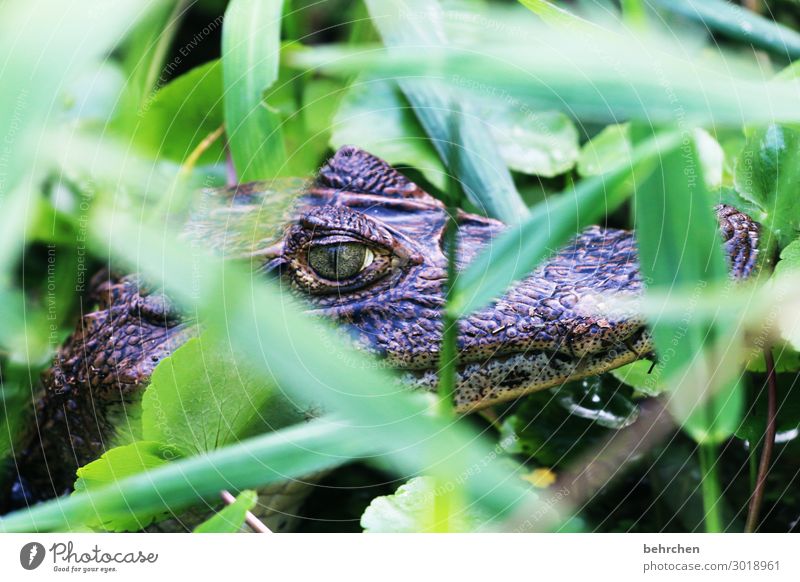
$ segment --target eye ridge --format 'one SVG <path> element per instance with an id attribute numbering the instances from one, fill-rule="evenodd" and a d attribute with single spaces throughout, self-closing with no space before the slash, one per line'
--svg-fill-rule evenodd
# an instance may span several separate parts
<path id="1" fill-rule="evenodd" d="M 312 244 L 309 248 L 307 258 L 309 266 L 319 276 L 325 279 L 338 282 L 353 278 L 366 269 L 373 262 L 374 254 L 367 244 L 354 241 L 337 241 L 338 242 Z"/>

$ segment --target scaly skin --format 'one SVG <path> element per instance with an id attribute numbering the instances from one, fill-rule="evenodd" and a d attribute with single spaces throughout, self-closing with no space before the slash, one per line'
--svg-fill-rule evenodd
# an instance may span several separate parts
<path id="1" fill-rule="evenodd" d="M 254 260 L 257 269 L 280 278 L 305 299 L 311 311 L 340 322 L 352 330 L 357 345 L 386 359 L 410 385 L 434 389 L 442 329 L 441 316 L 447 261 L 441 246 L 447 216 L 445 206 L 382 161 L 356 148 L 344 147 L 321 169 L 316 181 L 289 203 L 260 183 L 212 193 L 208 207 L 197 213 L 186 230 L 189 239 L 230 257 Z M 459 322 L 459 364 L 455 404 L 460 412 L 468 412 L 568 381 L 601 373 L 648 355 L 653 348 L 643 321 L 635 317 L 602 315 L 597 308 L 598 297 L 612 293 L 633 296 L 642 292 L 634 239 L 628 231 L 594 226 L 586 230 L 498 300 Z M 48 436 L 44 446 L 56 487 L 53 494 L 70 485 L 75 468 L 102 454 L 120 407 L 146 386 L 154 366 L 196 332 L 161 293 L 145 290 L 134 278 L 105 275 L 97 277 L 98 310 L 84 316 L 77 330 L 59 352 L 54 365 L 44 376 L 45 395 L 40 402 L 39 430 Z M 734 278 L 747 277 L 756 265 L 759 228 L 750 218 L 726 205 L 716 209 Z M 309 264 L 309 250 L 316 245 L 355 241 L 371 249 L 372 261 L 356 275 L 340 281 L 323 279 Z M 458 267 L 463 268 L 506 227 L 497 221 L 459 211 Z M 281 227 L 260 229 L 255 217 L 279 212 Z M 236 236 L 227 231 L 237 221 L 247 227 Z"/>

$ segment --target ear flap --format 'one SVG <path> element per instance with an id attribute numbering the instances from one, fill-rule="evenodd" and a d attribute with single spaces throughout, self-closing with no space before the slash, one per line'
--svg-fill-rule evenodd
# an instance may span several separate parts
<path id="1" fill-rule="evenodd" d="M 343 146 L 336 153 L 320 170 L 317 179 L 317 183 L 322 186 L 354 192 L 406 198 L 428 198 L 429 195 L 384 161 L 377 157 L 354 146 Z"/>

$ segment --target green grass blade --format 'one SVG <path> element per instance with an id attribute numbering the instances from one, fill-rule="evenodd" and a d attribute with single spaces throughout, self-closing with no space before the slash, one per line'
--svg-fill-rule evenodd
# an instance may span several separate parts
<path id="1" fill-rule="evenodd" d="M 657 292 L 686 291 L 699 295 L 706 287 L 722 286 L 729 278 L 717 222 L 712 211 L 712 198 L 706 189 L 694 141 L 686 138 L 679 148 L 666 153 L 656 171 L 637 188 L 634 199 L 636 211 L 635 229 L 639 250 L 639 260 L 643 277 L 648 283 L 648 290 Z M 659 317 L 649 317 L 649 325 L 659 360 L 653 371 L 654 379 L 662 378 L 669 383 L 672 393 L 669 407 L 690 434 L 702 443 L 727 438 L 738 427 L 742 412 L 741 389 L 738 385 L 737 361 L 739 330 L 727 323 L 696 317 L 694 302 L 686 303 L 682 322 L 660 321 Z M 720 302 L 717 309 L 724 310 L 724 303 Z"/>
<path id="2" fill-rule="evenodd" d="M 512 284 L 531 272 L 533 268 L 582 229 L 598 220 L 603 214 L 611 211 L 624 201 L 626 194 L 618 186 L 638 168 L 642 167 L 678 143 L 675 133 L 654 138 L 642 144 L 633 151 L 629 160 L 606 174 L 586 179 L 558 196 L 555 201 L 550 200 L 539 204 L 519 226 L 512 227 L 492 241 L 491 245 L 477 257 L 459 277 L 458 291 L 451 304 L 453 310 L 459 317 L 463 317 L 485 305 L 501 294 Z"/>
<path id="3" fill-rule="evenodd" d="M 431 76 L 428 80 L 399 81 L 400 87 L 413 107 L 416 115 L 443 162 L 448 163 L 451 118 L 456 115 L 460 128 L 459 134 L 462 141 L 456 149 L 458 177 L 466 194 L 473 203 L 490 215 L 510 224 L 518 222 L 526 215 L 527 209 L 517 191 L 511 174 L 487 128 L 464 100 L 455 99 L 448 88 Z M 444 46 L 448 43 L 442 19 L 444 14 L 436 0 L 366 0 L 373 23 L 380 33 L 386 46 L 390 48 Z M 456 112 L 456 103 L 462 114 Z"/>
<path id="4" fill-rule="evenodd" d="M 280 29 L 283 0 L 233 0 L 227 8 L 223 25 L 222 50 L 225 122 L 229 147 L 240 182 L 244 182 L 274 177 L 284 169 L 286 154 L 282 136 L 280 116 L 263 102 L 264 92 L 272 86 L 278 77 L 280 53 Z"/>
<path id="5" fill-rule="evenodd" d="M 163 509 L 176 511 L 201 498 L 217 497 L 222 489 L 239 489 L 250 488 L 331 467 L 347 460 L 375 453 L 375 447 L 369 439 L 365 439 L 361 430 L 332 419 L 320 419 L 307 424 L 260 436 L 192 458 L 178 460 L 150 471 L 120 480 L 115 484 L 42 503 L 28 510 L 21 510 L 0 518 L 0 532 L 43 531 L 61 530 L 78 526 L 97 515 L 107 518 L 153 512 Z"/>
<path id="6" fill-rule="evenodd" d="M 357 50 L 339 46 L 323 47 L 293 55 L 291 61 L 294 66 L 317 68 L 332 74 L 345 75 L 366 71 L 386 77 L 434 76 L 449 84 L 460 98 L 489 91 L 515 99 L 534 110 L 563 110 L 584 121 L 617 123 L 622 119 L 640 120 L 652 123 L 675 123 L 678 115 L 687 123 L 700 126 L 733 126 L 800 121 L 800 110 L 796 105 L 800 84 L 797 80 L 772 80 L 763 71 L 747 66 L 723 52 L 680 58 L 688 49 L 679 43 L 627 34 L 565 35 L 563 31 L 546 27 L 535 21 L 525 25 L 525 41 L 514 39 L 505 44 L 487 44 L 479 53 L 455 47 L 404 48 L 388 52 Z M 753 103 L 770 104 L 764 107 L 753 107 Z M 630 50 L 631 43 L 636 43 L 637 51 Z"/>
<path id="7" fill-rule="evenodd" d="M 162 2 L 135 26 L 120 48 L 122 56 L 121 69 L 127 78 L 118 99 L 113 123 L 123 131 L 132 133 L 138 124 L 139 118 L 148 107 L 158 88 L 165 81 L 161 77 L 166 75 L 164 66 L 168 51 L 180 24 L 187 10 L 188 0 L 180 0 L 174 3 Z"/>
<path id="8" fill-rule="evenodd" d="M 800 34 L 783 25 L 726 0 L 655 0 L 655 4 L 666 10 L 700 23 L 711 31 L 720 33 L 733 39 L 794 60 L 800 57 Z"/>

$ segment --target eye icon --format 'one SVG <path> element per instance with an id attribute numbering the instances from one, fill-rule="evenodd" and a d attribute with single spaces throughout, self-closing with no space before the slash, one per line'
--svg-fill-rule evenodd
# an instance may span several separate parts
<path id="1" fill-rule="evenodd" d="M 45 549 L 43 545 L 37 542 L 30 542 L 23 546 L 20 552 L 20 562 L 23 568 L 27 570 L 33 570 L 40 566 L 45 557 Z"/>

